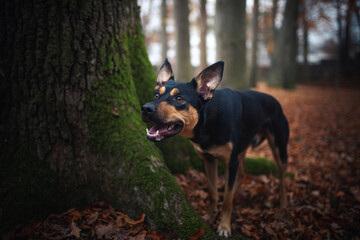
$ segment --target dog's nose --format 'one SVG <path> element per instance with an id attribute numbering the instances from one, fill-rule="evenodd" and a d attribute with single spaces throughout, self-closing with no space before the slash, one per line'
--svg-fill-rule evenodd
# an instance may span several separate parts
<path id="1" fill-rule="evenodd" d="M 150 114 L 154 112 L 155 112 L 156 109 L 154 104 L 148 103 L 147 103 L 143 105 L 141 109 L 142 112 Z"/>

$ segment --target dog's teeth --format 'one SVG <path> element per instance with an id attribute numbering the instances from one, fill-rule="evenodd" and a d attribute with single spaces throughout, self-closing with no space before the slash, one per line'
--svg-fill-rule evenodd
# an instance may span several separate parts
<path id="1" fill-rule="evenodd" d="M 173 130 L 175 126 L 176 125 L 173 124 L 169 125 L 168 130 Z"/>
<path id="2" fill-rule="evenodd" d="M 159 130 L 158 129 L 155 135 L 157 136 L 159 134 Z"/>
<path id="3" fill-rule="evenodd" d="M 147 127 L 146 129 L 146 133 L 149 134 L 149 131 Z"/>

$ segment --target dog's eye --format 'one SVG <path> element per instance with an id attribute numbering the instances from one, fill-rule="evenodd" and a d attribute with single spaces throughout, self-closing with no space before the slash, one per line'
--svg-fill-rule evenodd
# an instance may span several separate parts
<path id="1" fill-rule="evenodd" d="M 156 99 L 160 98 L 159 97 L 159 94 L 157 93 L 156 93 L 153 98 Z"/>
<path id="2" fill-rule="evenodd" d="M 176 99 L 177 102 L 182 102 L 183 100 L 184 99 L 180 96 L 177 96 Z"/>

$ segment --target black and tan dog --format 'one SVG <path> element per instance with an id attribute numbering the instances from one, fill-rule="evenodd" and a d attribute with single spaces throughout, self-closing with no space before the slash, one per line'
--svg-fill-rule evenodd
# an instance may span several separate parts
<path id="1" fill-rule="evenodd" d="M 227 89 L 215 90 L 222 78 L 224 63 L 218 62 L 208 67 L 188 83 L 175 83 L 174 77 L 170 63 L 166 59 L 158 74 L 153 101 L 142 106 L 142 119 L 147 122 L 155 122 L 154 126 L 147 130 L 147 138 L 152 141 L 161 141 L 177 134 L 189 138 L 196 151 L 203 160 L 205 171 L 208 181 L 208 188 L 211 200 L 210 213 L 216 211 L 218 198 L 217 185 L 217 159 L 223 161 L 226 166 L 225 178 L 226 184 L 224 198 L 218 229 L 219 236 L 228 237 L 232 234 L 230 224 L 232 210 L 234 191 L 238 188 L 245 173 L 245 155 L 248 145 L 257 146 L 266 138 L 271 148 L 279 171 L 280 183 L 280 206 L 284 207 L 286 203 L 284 180 L 287 158 L 287 146 L 289 135 L 289 127 L 280 105 L 272 96 L 254 91 L 234 91 Z"/>

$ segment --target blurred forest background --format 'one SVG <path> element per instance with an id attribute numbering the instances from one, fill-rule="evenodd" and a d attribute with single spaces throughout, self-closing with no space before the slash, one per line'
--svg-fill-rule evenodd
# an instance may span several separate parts
<path id="1" fill-rule="evenodd" d="M 360 30 L 359 1 L 351 0 L 296 0 L 292 1 L 278 0 L 231 1 L 199 0 L 174 1 L 160 0 L 140 0 L 142 22 L 149 54 L 150 60 L 154 66 L 158 67 L 167 56 L 174 65 L 176 75 L 180 81 L 186 81 L 203 69 L 207 65 L 219 60 L 225 60 L 225 69 L 223 86 L 235 88 L 245 88 L 254 87 L 257 81 L 265 81 L 274 86 L 281 86 L 285 88 L 295 88 L 295 83 L 318 84 L 335 87 L 344 86 L 359 86 L 360 67 Z"/>
<path id="2" fill-rule="evenodd" d="M 278 208 L 278 182 L 269 147 L 265 143 L 248 153 L 247 174 L 235 197 L 232 226 L 234 238 L 273 239 L 360 239 L 360 109 L 358 105 L 360 99 L 360 31 L 359 0 L 134 0 L 111 1 L 97 0 L 77 1 L 9 0 L 0 2 L 0 234 L 3 239 L 158 239 L 214 239 L 217 222 L 209 223 L 206 209 L 210 203 L 201 161 L 187 139 L 177 136 L 155 145 L 146 139 L 146 126 L 141 119 L 141 105 L 151 100 L 157 71 L 164 58 L 168 57 L 174 69 L 176 81 L 188 81 L 208 65 L 220 60 L 226 61 L 222 86 L 237 89 L 253 88 L 273 95 L 281 104 L 290 126 L 288 177 L 285 182 L 290 206 L 285 209 Z M 220 177 L 218 187 L 220 197 L 224 191 L 224 179 Z"/>

